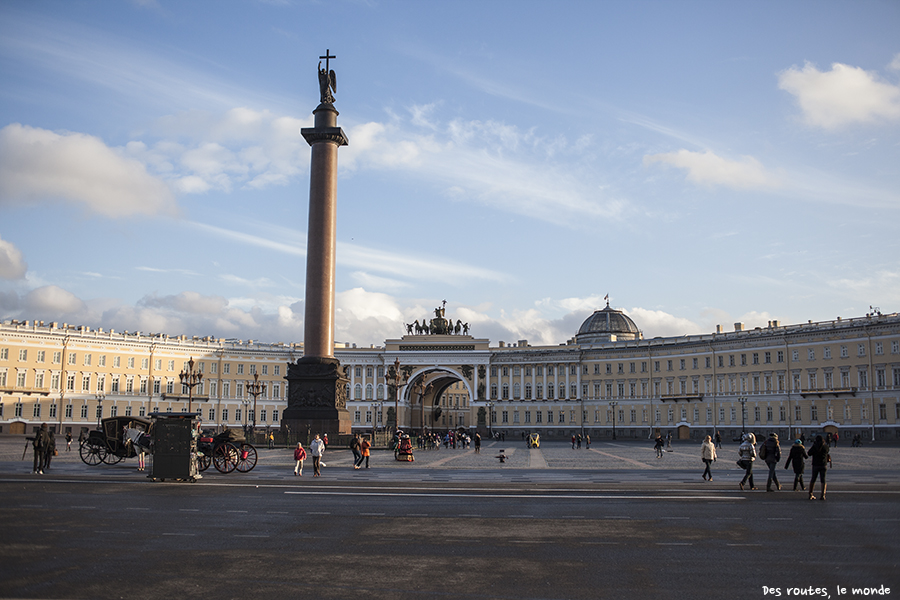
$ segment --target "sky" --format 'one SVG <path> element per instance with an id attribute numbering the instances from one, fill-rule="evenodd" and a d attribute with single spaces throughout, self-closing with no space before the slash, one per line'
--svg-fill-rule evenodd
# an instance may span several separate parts
<path id="1" fill-rule="evenodd" d="M 0 2 L 0 319 L 56 321 L 107 329 L 302 343 L 310 150 L 298 130 L 312 125 L 319 57 L 330 51 L 338 85 L 335 106 L 350 145 L 339 150 L 335 340 L 365 347 L 404 335 L 404 324 L 430 317 L 445 299 L 447 316 L 467 322 L 474 337 L 539 345 L 565 344 L 593 312 L 609 304 L 631 316 L 646 338 L 710 333 L 742 321 L 748 327 L 827 320 L 900 310 L 900 3 L 893 1 L 470 1 L 306 0 L 140 1 L 38 0 Z"/>

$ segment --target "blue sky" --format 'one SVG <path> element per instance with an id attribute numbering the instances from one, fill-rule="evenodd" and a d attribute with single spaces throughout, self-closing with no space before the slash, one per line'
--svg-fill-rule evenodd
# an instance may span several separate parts
<path id="1" fill-rule="evenodd" d="M 404 334 L 403 324 L 426 316 L 444 299 L 450 315 L 469 323 L 475 337 L 540 344 L 563 344 L 609 293 L 611 305 L 631 315 L 647 337 L 704 333 L 742 321 L 751 326 L 861 316 L 873 305 L 892 313 L 900 304 L 900 2 L 552 2 L 229 1 L 37 2 L 0 3 L 0 318 L 61 321 L 120 330 L 302 342 L 309 149 L 299 134 L 318 102 L 317 62 L 327 48 L 336 56 L 338 118 L 351 143 L 340 150 L 336 340 L 368 346 Z"/>

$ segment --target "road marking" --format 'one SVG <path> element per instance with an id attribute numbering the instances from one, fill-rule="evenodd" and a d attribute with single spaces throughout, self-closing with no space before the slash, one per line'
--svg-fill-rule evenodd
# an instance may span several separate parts
<path id="1" fill-rule="evenodd" d="M 359 513 L 359 516 L 383 516 L 386 514 L 384 513 L 379 513 L 365 512 L 363 513 Z"/>
<path id="2" fill-rule="evenodd" d="M 726 545 L 732 547 L 759 547 L 763 545 L 760 543 L 745 543 L 741 544 L 737 543 L 730 543 Z"/>
<path id="3" fill-rule="evenodd" d="M 176 532 L 174 533 L 162 533 L 163 536 L 180 536 L 193 537 L 197 535 L 193 533 L 184 533 Z"/>
<path id="4" fill-rule="evenodd" d="M 187 509 L 181 508 L 183 509 L 179 509 L 179 511 L 184 512 L 199 512 L 200 509 Z"/>
<path id="5" fill-rule="evenodd" d="M 321 512 L 307 511 L 307 513 L 305 514 L 312 515 L 329 515 L 332 513 L 328 512 Z"/>
<path id="6" fill-rule="evenodd" d="M 126 507 L 126 510 L 145 511 L 149 511 L 150 509 L 151 508 L 143 507 Z"/>
<path id="7" fill-rule="evenodd" d="M 70 509 L 85 509 L 96 510 L 97 507 L 93 506 L 70 506 Z"/>
<path id="8" fill-rule="evenodd" d="M 234 534 L 233 537 L 240 538 L 268 538 L 271 536 L 267 535 L 263 535 L 243 534 Z"/>
<path id="9" fill-rule="evenodd" d="M 249 512 L 246 510 L 229 510 L 225 512 L 232 513 L 234 513 L 245 514 Z"/>
<path id="10" fill-rule="evenodd" d="M 285 511 L 267 511 L 267 514 L 283 514 L 285 515 L 290 514 L 289 512 Z"/>
<path id="11" fill-rule="evenodd" d="M 507 515 L 507 518 L 534 518 L 534 515 Z"/>
<path id="12" fill-rule="evenodd" d="M 772 521 L 789 521 L 793 520 L 792 518 L 784 517 L 769 517 L 771 518 L 767 518 L 767 520 Z"/>
<path id="13" fill-rule="evenodd" d="M 463 518 L 480 518 L 483 516 L 479 514 L 461 514 L 457 516 Z"/>
<path id="14" fill-rule="evenodd" d="M 324 496 L 363 497 L 373 496 L 392 497 L 407 497 L 490 498 L 517 500 L 525 498 L 534 499 L 550 499 L 557 501 L 569 499 L 612 500 L 660 500 L 683 501 L 721 501 L 732 502 L 736 500 L 747 500 L 743 497 L 732 497 L 681 495 L 626 495 L 604 494 L 588 494 L 566 495 L 556 493 L 536 494 L 522 494 L 508 493 L 504 494 L 486 493 L 425 493 L 348 491 L 345 487 L 338 490 L 333 491 L 321 490 L 306 490 L 302 491 L 286 490 L 283 494 L 298 495 L 320 495 Z"/>
<path id="15" fill-rule="evenodd" d="M 429 514 L 425 513 L 410 513 L 405 515 L 407 517 L 425 517 L 425 518 L 429 517 Z"/>
<path id="16" fill-rule="evenodd" d="M 691 517 L 681 516 L 667 516 L 663 517 L 659 517 L 660 519 L 667 520 L 689 520 L 690 518 Z"/>
<path id="17" fill-rule="evenodd" d="M 603 519 L 622 519 L 627 520 L 633 518 L 630 516 L 604 516 Z"/>
<path id="18" fill-rule="evenodd" d="M 657 542 L 656 545 L 663 546 L 692 546 L 693 544 L 694 543 L 674 542 Z"/>

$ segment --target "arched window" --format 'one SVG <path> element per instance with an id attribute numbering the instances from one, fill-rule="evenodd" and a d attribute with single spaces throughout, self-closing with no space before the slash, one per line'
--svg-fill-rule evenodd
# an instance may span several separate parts
<path id="1" fill-rule="evenodd" d="M 515 383 L 513 389 L 513 398 L 518 400 L 521 396 L 521 387 L 519 383 Z"/>
<path id="2" fill-rule="evenodd" d="M 559 399 L 564 399 L 566 396 L 566 391 L 565 384 L 561 383 L 560 385 L 559 383 Z"/>
<path id="3" fill-rule="evenodd" d="M 366 389 L 366 399 L 368 400 L 372 400 L 373 398 L 373 387 L 371 384 L 367 384 Z"/>
<path id="4" fill-rule="evenodd" d="M 381 400 L 384 399 L 384 385 L 378 385 L 377 390 L 377 399 Z"/>
<path id="5" fill-rule="evenodd" d="M 357 384 L 355 385 L 354 394 L 354 399 L 359 400 L 363 399 L 362 398 L 362 388 L 361 384 Z"/>

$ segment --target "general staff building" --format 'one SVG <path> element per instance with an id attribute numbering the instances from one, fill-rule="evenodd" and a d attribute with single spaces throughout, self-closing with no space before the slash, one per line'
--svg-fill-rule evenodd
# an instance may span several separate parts
<path id="1" fill-rule="evenodd" d="M 514 436 L 535 432 L 552 439 L 581 434 L 596 438 L 646 438 L 659 432 L 683 439 L 698 439 L 716 431 L 729 440 L 745 429 L 788 436 L 838 431 L 843 438 L 859 434 L 864 441 L 900 439 L 900 315 L 875 312 L 862 317 L 786 325 L 774 320 L 765 327 L 746 329 L 741 323 L 709 334 L 644 339 L 634 321 L 621 311 L 608 306 L 589 315 L 573 338 L 557 346 L 531 346 L 526 340 L 495 343 L 456 331 L 431 334 L 426 327 L 367 349 L 338 343 L 334 351 L 348 379 L 347 406 L 355 432 L 399 426 L 412 431 L 462 429 Z M 198 410 L 206 426 L 277 428 L 287 403 L 287 365 L 303 356 L 302 344 L 265 344 L 260 342 L 112 331 L 52 322 L 8 321 L 0 324 L 0 433 L 26 434 L 45 422 L 58 432 L 77 434 L 95 426 L 102 416 L 143 416 L 156 412 Z M 190 390 L 178 378 L 190 360 L 204 378 Z M 249 392 L 255 377 L 266 388 L 255 398 Z"/>

